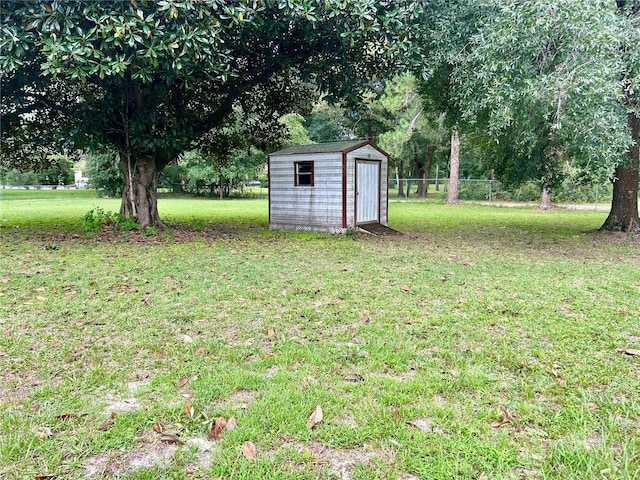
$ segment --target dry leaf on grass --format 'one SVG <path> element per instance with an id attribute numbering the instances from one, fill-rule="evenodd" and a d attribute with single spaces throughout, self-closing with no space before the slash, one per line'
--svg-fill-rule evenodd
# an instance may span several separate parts
<path id="1" fill-rule="evenodd" d="M 190 417 L 188 418 L 193 418 L 195 412 L 194 408 L 190 403 L 186 403 L 184 409 L 185 409 L 185 413 Z"/>
<path id="2" fill-rule="evenodd" d="M 504 425 L 510 421 L 510 416 L 506 408 L 502 408 L 502 418 L 493 422 L 492 422 L 491 426 L 494 428 L 498 428 Z"/>
<path id="3" fill-rule="evenodd" d="M 198 347 L 194 352 L 195 355 L 200 355 L 206 352 L 206 348 L 204 347 Z"/>
<path id="4" fill-rule="evenodd" d="M 364 377 L 356 373 L 357 374 L 351 374 L 344 377 L 344 381 L 349 382 L 353 382 L 353 383 L 357 382 L 361 382 L 365 380 Z"/>
<path id="5" fill-rule="evenodd" d="M 410 287 L 408 285 L 404 284 L 401 286 L 401 290 L 405 292 L 409 292 L 410 291 Z"/>
<path id="6" fill-rule="evenodd" d="M 270 328 L 267 331 L 267 335 L 270 339 L 271 338 L 275 336 L 275 332 L 274 329 Z"/>
<path id="7" fill-rule="evenodd" d="M 230 431 L 234 430 L 236 428 L 237 424 L 236 418 L 234 416 L 230 416 L 226 423 L 225 430 Z"/>
<path id="8" fill-rule="evenodd" d="M 153 429 L 156 433 L 161 434 L 163 433 L 163 429 L 162 425 L 158 422 L 154 422 L 153 427 Z"/>
<path id="9" fill-rule="evenodd" d="M 223 429 L 224 429 L 227 424 L 227 422 L 224 417 L 221 416 L 216 419 L 214 424 L 211 429 L 207 437 L 208 440 L 213 441 L 219 440 Z"/>
<path id="10" fill-rule="evenodd" d="M 309 427 L 313 428 L 319 423 L 323 420 L 323 413 L 322 409 L 320 405 L 317 405 L 315 409 L 311 415 L 310 416 L 307 423 Z"/>
<path id="11" fill-rule="evenodd" d="M 243 447 L 243 454 L 247 459 L 251 461 L 255 460 L 257 454 L 257 450 L 254 444 L 250 441 L 245 441 Z"/>
<path id="12" fill-rule="evenodd" d="M 191 379 L 188 377 L 182 377 L 178 382 L 178 386 L 181 387 L 185 386 L 189 381 Z"/>
<path id="13" fill-rule="evenodd" d="M 625 349 L 620 348 L 615 350 L 618 353 L 623 353 L 627 355 L 634 356 L 640 356 L 640 349 L 633 349 L 629 348 Z"/>
<path id="14" fill-rule="evenodd" d="M 62 421 L 77 418 L 77 415 L 73 413 L 65 413 L 55 417 L 55 420 L 60 421 Z"/>
<path id="15" fill-rule="evenodd" d="M 161 436 L 160 441 L 171 444 L 181 444 L 183 443 L 177 436 L 168 434 L 165 434 Z"/>

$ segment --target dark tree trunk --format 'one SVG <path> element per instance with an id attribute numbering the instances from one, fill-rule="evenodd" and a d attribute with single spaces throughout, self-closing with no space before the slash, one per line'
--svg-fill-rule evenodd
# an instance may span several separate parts
<path id="1" fill-rule="evenodd" d="M 125 153 L 120 153 L 120 166 L 123 172 L 125 180 L 125 187 L 123 192 L 120 213 L 126 217 L 135 218 L 142 229 L 150 227 L 165 228 L 164 224 L 160 219 L 157 208 L 157 192 L 159 173 L 155 160 L 146 158 L 133 159 Z"/>
<path id="2" fill-rule="evenodd" d="M 420 162 L 418 154 L 414 144 L 414 161 L 413 159 L 414 167 L 414 171 L 416 179 L 416 196 L 419 198 L 424 198 L 424 165 Z"/>
<path id="3" fill-rule="evenodd" d="M 421 197 L 426 198 L 428 195 L 428 188 L 429 184 L 428 183 L 429 175 L 432 163 L 435 147 L 431 146 L 427 146 L 425 161 L 424 167 L 422 172 L 423 184 L 423 191 Z"/>
<path id="4" fill-rule="evenodd" d="M 629 114 L 629 123 L 634 143 L 629 152 L 629 163 L 617 167 L 614 174 L 613 185 L 613 195 L 610 213 L 601 228 L 601 230 L 618 230 L 628 232 L 638 231 L 640 228 L 640 221 L 638 213 L 638 189 L 640 158 L 640 153 L 638 144 L 640 133 L 640 119 L 637 115 Z"/>
<path id="5" fill-rule="evenodd" d="M 449 188 L 446 203 L 451 204 L 455 204 L 459 203 L 458 197 L 459 193 L 459 159 L 460 143 L 457 125 L 452 128 L 451 137 L 450 166 L 450 172 L 449 176 L 450 180 Z"/>

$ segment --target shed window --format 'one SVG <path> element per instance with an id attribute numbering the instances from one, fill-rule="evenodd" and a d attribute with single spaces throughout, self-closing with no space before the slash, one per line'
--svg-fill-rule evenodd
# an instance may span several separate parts
<path id="1" fill-rule="evenodd" d="M 295 186 L 314 186 L 314 161 L 303 161 L 301 162 L 295 162 Z"/>

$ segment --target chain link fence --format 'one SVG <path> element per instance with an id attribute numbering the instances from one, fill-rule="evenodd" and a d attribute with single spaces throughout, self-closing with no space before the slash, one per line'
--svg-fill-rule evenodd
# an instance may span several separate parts
<path id="1" fill-rule="evenodd" d="M 542 190 L 541 182 L 527 182 L 517 187 L 507 187 L 498 180 L 461 178 L 459 182 L 459 199 L 491 203 L 523 202 L 528 203 L 540 202 Z M 613 187 L 610 183 L 600 184 L 579 185 L 572 182 L 566 182 L 551 191 L 551 198 L 553 203 L 567 205 L 586 205 L 591 206 L 595 209 L 608 208 L 611 202 Z M 449 178 L 435 178 L 423 179 L 411 178 L 401 179 L 389 178 L 389 199 L 415 200 L 428 198 L 435 199 L 445 199 L 449 188 Z"/>

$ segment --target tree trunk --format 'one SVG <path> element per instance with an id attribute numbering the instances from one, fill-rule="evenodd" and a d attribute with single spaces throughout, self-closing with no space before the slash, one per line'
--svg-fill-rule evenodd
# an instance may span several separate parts
<path id="1" fill-rule="evenodd" d="M 541 202 L 539 206 L 539 209 L 544 210 L 550 209 L 552 208 L 552 204 L 550 196 L 550 191 L 548 187 L 544 186 L 542 190 L 541 198 Z"/>
<path id="2" fill-rule="evenodd" d="M 132 159 L 128 154 L 120 153 L 120 166 L 123 172 L 125 181 L 125 187 L 123 192 L 120 213 L 128 218 L 135 218 L 142 229 L 150 227 L 165 228 L 164 224 L 160 219 L 157 208 L 157 190 L 159 178 L 159 174 L 155 160 L 147 158 Z"/>
<path id="3" fill-rule="evenodd" d="M 638 212 L 638 189 L 640 158 L 640 154 L 638 142 L 640 135 L 640 118 L 634 114 L 630 114 L 628 118 L 634 143 L 629 152 L 630 163 L 618 166 L 615 171 L 613 182 L 613 195 L 610 213 L 601 228 L 601 230 L 618 230 L 626 232 L 632 232 L 640 230 L 640 222 Z"/>
<path id="4" fill-rule="evenodd" d="M 400 174 L 401 171 L 400 166 L 396 165 L 395 169 L 396 175 L 396 179 L 398 190 L 398 198 L 402 198 L 405 196 L 404 191 L 404 184 Z"/>
<path id="5" fill-rule="evenodd" d="M 439 166 L 440 165 L 436 164 L 435 183 L 435 190 L 438 191 L 440 190 L 439 179 Z"/>
<path id="6" fill-rule="evenodd" d="M 446 203 L 449 204 L 455 204 L 459 203 L 458 197 L 459 191 L 459 158 L 460 144 L 457 124 L 452 128 L 451 135 L 450 166 L 450 175 L 449 173 L 450 183 Z"/>
<path id="7" fill-rule="evenodd" d="M 432 164 L 435 147 L 428 146 L 426 151 L 425 164 L 422 173 L 424 188 L 422 197 L 427 199 L 428 193 L 429 182 L 428 184 L 430 170 Z"/>

